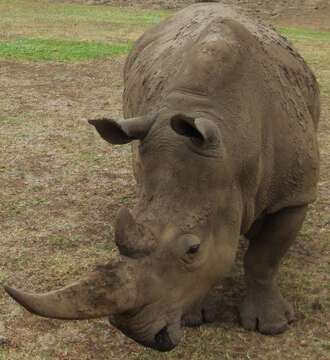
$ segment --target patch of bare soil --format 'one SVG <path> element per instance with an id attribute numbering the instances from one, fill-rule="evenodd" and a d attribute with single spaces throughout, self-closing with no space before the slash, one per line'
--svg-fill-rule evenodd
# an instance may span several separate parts
<path id="1" fill-rule="evenodd" d="M 110 258 L 113 245 L 113 232 L 112 225 L 119 207 L 128 202 L 133 203 L 134 189 L 129 146 L 111 147 L 99 138 L 92 127 L 86 123 L 86 119 L 104 115 L 121 116 L 122 71 L 124 58 L 102 61 L 85 64 L 25 64 L 0 62 L 0 234 L 1 241 L 0 256 L 0 279 L 24 289 L 44 290 L 62 285 L 80 276 L 98 263 L 105 263 Z M 34 359 L 91 359 L 93 353 L 97 352 L 97 359 L 122 359 L 120 348 L 127 340 L 118 333 L 114 333 L 104 321 L 94 323 L 98 330 L 84 332 L 87 323 L 73 326 L 67 323 L 49 322 L 32 317 L 12 303 L 1 290 L 0 295 L 0 335 L 8 339 L 5 348 L 0 348 L 0 358 L 11 360 Z M 104 342 L 94 339 L 93 331 L 98 334 L 103 327 Z M 111 349 L 107 348 L 110 339 L 116 343 Z M 129 350 L 129 344 L 124 346 L 126 357 Z M 80 348 L 84 343 L 87 349 Z M 60 339 L 66 339 L 62 345 Z"/>
<path id="2" fill-rule="evenodd" d="M 56 265 L 57 260 L 48 257 L 56 253 L 55 249 L 73 258 L 80 257 L 79 266 L 85 267 L 89 257 L 80 255 L 91 246 L 101 251 L 109 246 L 108 241 L 112 240 L 112 231 L 111 224 L 120 205 L 134 194 L 133 181 L 130 166 L 130 147 L 112 148 L 98 138 L 86 120 L 98 116 L 110 115 L 117 117 L 121 115 L 122 70 L 124 58 L 76 65 L 60 64 L 25 64 L 0 62 L 0 124 L 1 128 L 0 139 L 1 162 L 0 167 L 0 204 L 1 252 L 7 256 L 0 256 L 0 269 L 7 269 L 9 282 L 14 273 L 24 283 L 39 287 L 40 263 L 54 262 L 55 275 L 66 273 L 68 264 Z M 28 272 L 31 276 L 27 276 L 25 269 L 27 263 Z M 30 260 L 40 255 L 37 261 Z M 123 191 L 117 192 L 120 187 Z"/>

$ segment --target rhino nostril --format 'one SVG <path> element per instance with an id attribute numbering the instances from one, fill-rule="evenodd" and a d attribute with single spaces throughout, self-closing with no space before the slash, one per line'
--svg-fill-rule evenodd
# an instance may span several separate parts
<path id="1" fill-rule="evenodd" d="M 168 351 L 172 350 L 175 346 L 172 341 L 168 333 L 167 326 L 166 326 L 160 330 L 155 336 L 155 342 L 157 350 L 162 351 Z"/>

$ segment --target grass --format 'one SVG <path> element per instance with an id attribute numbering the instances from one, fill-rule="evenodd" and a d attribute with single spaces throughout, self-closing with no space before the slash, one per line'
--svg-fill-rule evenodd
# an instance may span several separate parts
<path id="1" fill-rule="evenodd" d="M 107 6 L 85 6 L 45 0 L 0 0 L 0 45 L 11 46 L 6 62 L 0 62 L 0 208 L 0 280 L 28 290 L 46 290 L 58 287 L 78 278 L 97 263 L 104 263 L 113 249 L 113 223 L 120 205 L 132 207 L 135 197 L 129 146 L 110 147 L 99 139 L 85 121 L 77 121 L 99 115 L 121 116 L 122 72 L 124 57 L 111 53 L 106 61 L 93 61 L 97 52 L 93 46 L 99 43 L 102 55 L 106 45 L 116 44 L 123 47 L 120 52 L 147 28 L 171 13 L 166 11 L 115 8 Z M 316 73 L 321 86 L 323 107 L 319 135 L 322 164 L 318 201 L 311 207 L 308 218 L 297 241 L 281 268 L 279 283 L 284 295 L 294 304 L 297 320 L 283 336 L 269 337 L 245 331 L 239 326 L 235 310 L 244 292 L 241 258 L 226 281 L 219 297 L 217 323 L 194 329 L 186 329 L 183 341 L 172 353 L 162 354 L 140 347 L 101 320 L 78 322 L 65 322 L 43 319 L 30 315 L 1 293 L 0 298 L 0 334 L 8 337 L 8 344 L 0 348 L 0 360 L 109 360 L 187 360 L 327 360 L 329 356 L 329 330 L 330 237 L 329 233 L 330 153 L 330 56 L 329 33 L 280 26 L 280 31 L 292 41 Z M 27 59 L 24 47 L 38 49 L 29 53 L 33 58 Z"/>
<path id="2" fill-rule="evenodd" d="M 0 38 L 15 38 L 19 37 L 67 39 L 72 40 L 107 42 L 121 43 L 133 40 L 150 25 L 157 23 L 163 18 L 170 15 L 172 12 L 165 10 L 149 10 L 130 8 L 118 8 L 110 6 L 85 6 L 77 4 L 62 3 L 58 1 L 44 0 L 0 0 Z"/>
<path id="3" fill-rule="evenodd" d="M 309 30 L 302 28 L 284 27 L 280 26 L 282 27 L 278 27 L 279 32 L 284 36 L 288 37 L 292 41 L 299 41 L 303 40 L 308 41 L 330 43 L 330 32 L 322 31 L 315 31 Z"/>
<path id="4" fill-rule="evenodd" d="M 23 62 L 33 61 L 72 62 L 79 62 L 123 55 L 127 54 L 132 45 L 132 41 L 149 26 L 157 23 L 162 19 L 170 15 L 171 11 L 161 10 L 148 10 L 129 8 L 119 8 L 108 6 L 86 6 L 56 2 L 48 0 L 16 0 L 10 1 L 0 0 L 0 59 Z"/>
<path id="5" fill-rule="evenodd" d="M 76 26 L 82 23 L 102 23 L 107 21 L 124 25 L 131 24 L 135 25 L 144 24 L 152 25 L 159 22 L 161 18 L 169 15 L 172 11 L 162 10 L 152 10 L 132 8 L 120 8 L 107 5 L 105 6 L 100 5 L 88 6 L 76 4 L 72 4 L 58 1 L 56 2 L 49 0 L 0 0 L 0 7 L 3 19 L 7 19 L 7 24 L 12 24 L 13 17 L 17 21 L 24 21 L 23 14 L 27 23 L 44 20 L 50 22 L 55 21 L 60 25 L 74 22 Z"/>
<path id="6" fill-rule="evenodd" d="M 162 19 L 170 15 L 171 11 L 161 10 L 149 10 L 130 8 L 119 8 L 108 6 L 86 6 L 43 0 L 14 0 L 8 1 L 0 0 L 0 59 L 25 62 L 30 61 L 79 62 L 118 56 L 127 54 L 133 41 L 149 26 L 157 23 Z"/>
<path id="7" fill-rule="evenodd" d="M 112 44 L 95 42 L 46 39 L 19 38 L 14 40 L 0 41 L 0 58 L 8 60 L 19 61 L 54 61 L 61 62 L 66 61 L 73 62 L 86 61 L 94 59 L 99 59 L 127 54 L 132 45 L 126 44 Z"/>

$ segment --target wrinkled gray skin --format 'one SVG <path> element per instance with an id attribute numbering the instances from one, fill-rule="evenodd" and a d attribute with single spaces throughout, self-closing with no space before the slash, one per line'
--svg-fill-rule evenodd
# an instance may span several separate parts
<path id="1" fill-rule="evenodd" d="M 87 318 L 109 315 L 113 324 L 139 343 L 166 352 L 178 344 L 182 333 L 181 324 L 198 325 L 204 320 L 211 320 L 214 314 L 201 306 L 202 301 L 214 284 L 225 275 L 233 263 L 240 235 L 244 235 L 251 241 L 245 259 L 247 294 L 240 308 L 241 321 L 244 328 L 272 335 L 282 332 L 293 319 L 293 309 L 283 298 L 273 280 L 280 261 L 299 231 L 305 216 L 308 204 L 315 201 L 319 162 L 316 133 L 319 116 L 319 92 L 315 77 L 302 59 L 289 44 L 272 30 L 239 15 L 231 9 L 218 4 L 197 4 L 183 10 L 145 33 L 137 42 L 125 65 L 124 120 L 101 119 L 90 121 L 104 139 L 114 144 L 133 142 L 133 163 L 138 186 L 138 203 L 132 212 L 124 208 L 118 214 L 115 240 L 121 254 L 116 263 L 97 270 L 85 282 L 44 295 L 29 295 L 7 287 L 9 294 L 30 310 L 44 316 L 62 318 Z"/>

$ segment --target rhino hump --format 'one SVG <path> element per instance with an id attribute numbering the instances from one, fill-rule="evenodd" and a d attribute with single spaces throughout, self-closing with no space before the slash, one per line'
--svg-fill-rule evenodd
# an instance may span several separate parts
<path id="1" fill-rule="evenodd" d="M 224 140 L 232 166 L 241 178 L 241 185 L 245 197 L 253 200 L 253 214 L 266 210 L 272 212 L 282 207 L 300 205 L 315 201 L 319 159 L 316 138 L 316 131 L 320 113 L 319 90 L 315 77 L 302 58 L 289 42 L 274 30 L 258 21 L 252 20 L 240 14 L 232 8 L 218 4 L 196 4 L 184 9 L 143 35 L 137 42 L 126 63 L 124 72 L 125 84 L 123 99 L 125 118 L 167 109 L 176 112 L 208 117 L 217 124 Z"/>

